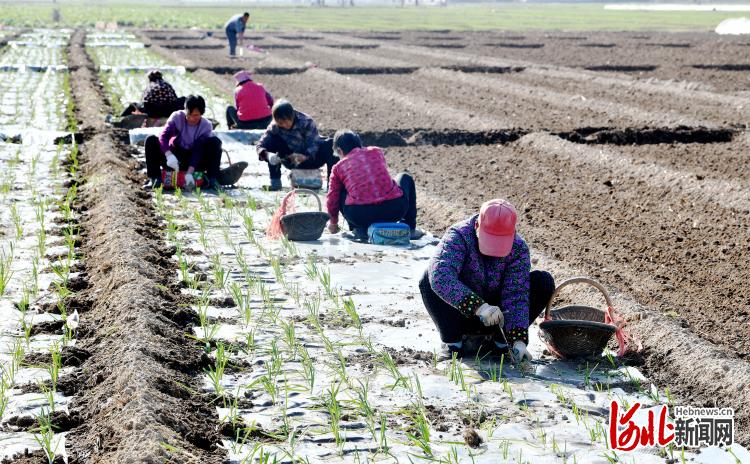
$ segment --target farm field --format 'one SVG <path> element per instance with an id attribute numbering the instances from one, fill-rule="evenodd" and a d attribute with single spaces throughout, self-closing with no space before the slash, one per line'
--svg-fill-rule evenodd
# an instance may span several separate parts
<path id="1" fill-rule="evenodd" d="M 750 97 L 746 85 L 748 39 L 700 32 L 513 30 L 476 32 L 443 27 L 430 30 L 255 30 L 246 35 L 257 49 L 230 60 L 221 33 L 211 21 L 199 29 L 131 28 L 7 29 L 0 57 L 0 164 L 0 205 L 4 217 L 0 249 L 0 461 L 17 463 L 159 462 L 306 463 L 320 462 L 561 463 L 750 463 L 748 331 L 750 230 L 748 167 Z M 509 199 L 519 210 L 519 231 L 531 246 L 533 268 L 549 270 L 559 282 L 579 274 L 594 277 L 606 286 L 642 350 L 619 358 L 613 343 L 601 358 L 562 362 L 549 354 L 536 323 L 529 329 L 533 361 L 521 368 L 491 357 L 458 360 L 441 352 L 439 338 L 416 287 L 443 231 L 496 196 Z M 410 172 L 417 182 L 418 222 L 429 233 L 407 249 L 361 244 L 327 232 L 316 243 L 268 239 L 265 231 L 284 194 L 262 190 L 269 173 L 252 146 L 261 132 L 226 131 L 223 109 L 232 101 L 233 72 L 249 68 L 276 98 L 284 97 L 315 118 L 324 136 L 346 127 L 361 133 L 366 143 L 383 146 L 392 172 Z M 143 191 L 145 130 L 115 130 L 107 121 L 140 96 L 148 69 L 160 69 L 180 94 L 203 94 L 228 158 L 250 164 L 237 186 L 220 193 Z M 608 428 L 610 401 L 622 404 L 715 406 L 735 408 L 735 444 L 727 449 L 654 448 L 625 452 L 613 449 Z M 602 306 L 601 295 L 579 288 L 560 299 Z M 318 208 L 313 198 L 303 198 L 302 207 Z"/>
<path id="2" fill-rule="evenodd" d="M 428 8 L 418 8 L 408 2 L 407 7 L 397 8 L 385 4 L 378 6 L 365 5 L 354 8 L 316 8 L 305 5 L 251 5 L 254 28 L 264 30 L 367 30 L 386 31 L 395 29 L 408 30 L 629 30 L 709 31 L 724 19 L 739 16 L 733 11 L 688 11 L 668 12 L 618 11 L 605 9 L 603 4 L 520 4 L 516 3 L 480 4 L 452 4 L 447 7 L 437 7 L 431 2 L 420 2 Z M 31 2 L 27 3 L 5 1 L 1 2 L 3 8 L 3 24 L 19 27 L 47 27 L 54 10 L 59 11 L 59 25 L 67 27 L 94 27 L 97 22 L 117 22 L 122 26 L 135 27 L 212 29 L 221 27 L 231 15 L 236 14 L 236 6 L 224 3 L 214 4 L 190 1 L 180 2 L 169 1 L 156 3 L 139 0 L 128 2 L 106 0 L 95 3 L 67 0 L 54 3 Z"/>

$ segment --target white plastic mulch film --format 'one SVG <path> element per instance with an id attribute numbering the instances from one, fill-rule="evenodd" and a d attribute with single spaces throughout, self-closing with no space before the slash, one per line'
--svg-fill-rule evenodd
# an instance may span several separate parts
<path id="1" fill-rule="evenodd" d="M 63 161 L 75 159 L 76 153 L 69 131 L 71 112 L 65 50 L 72 32 L 67 30 L 35 30 L 13 38 L 0 56 L 0 406 L 0 460 L 28 450 L 43 450 L 52 459 L 55 455 L 65 457 L 65 434 L 56 432 L 49 421 L 52 413 L 66 410 L 70 399 L 58 392 L 57 383 L 72 370 L 62 367 L 60 355 L 64 347 L 75 345 L 75 332 L 64 325 L 68 312 L 64 298 L 69 295 L 68 282 L 75 278 L 77 225 L 72 203 L 75 198 L 75 188 L 65 188 L 70 173 L 78 169 L 74 161 L 67 168 Z M 13 417 L 31 419 L 36 425 L 30 429 L 10 426 L 7 421 Z M 35 330 L 41 324 L 52 324 L 56 329 Z M 55 141 L 65 136 L 67 143 Z M 39 361 L 29 361 L 34 355 Z M 58 310 L 49 312 L 44 307 Z"/>

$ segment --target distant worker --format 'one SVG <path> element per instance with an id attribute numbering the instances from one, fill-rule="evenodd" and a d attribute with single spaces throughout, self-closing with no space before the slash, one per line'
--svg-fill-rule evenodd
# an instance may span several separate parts
<path id="1" fill-rule="evenodd" d="M 229 46 L 229 56 L 233 58 L 236 54 L 236 47 L 238 43 L 242 48 L 245 29 L 250 16 L 248 12 L 232 16 L 225 25 L 225 30 Z"/>
<path id="2" fill-rule="evenodd" d="M 545 308 L 555 288 L 554 279 L 549 272 L 539 270 L 531 271 L 530 253 L 528 245 L 516 232 L 517 213 L 514 207 L 505 200 L 495 199 L 483 203 L 479 213 L 450 227 L 444 235 L 419 285 L 424 304 L 435 324 L 448 352 L 461 357 L 474 351 L 464 343 L 471 337 L 479 335 L 490 341 L 488 348 L 499 354 L 508 352 L 513 362 L 531 361 L 532 357 L 528 350 L 528 328 Z"/>
<path id="3" fill-rule="evenodd" d="M 327 209 L 330 216 L 328 231 L 335 234 L 339 231 L 338 220 L 340 211 L 357 238 L 366 239 L 368 227 L 373 223 L 390 222 L 402 222 L 410 226 L 412 239 L 419 239 L 424 233 L 416 227 L 417 208 L 416 203 L 416 191 L 413 178 L 406 172 L 398 174 L 395 179 L 390 176 L 383 150 L 375 146 L 365 147 L 357 134 L 348 130 L 340 130 L 334 135 L 333 146 L 341 160 L 332 167 L 327 198 Z"/>
<path id="4" fill-rule="evenodd" d="M 330 178 L 331 168 L 340 159 L 333 154 L 332 138 L 324 138 L 319 135 L 316 125 L 312 118 L 304 113 L 295 110 L 287 100 L 279 100 L 274 105 L 272 109 L 273 122 L 269 125 L 258 143 L 258 151 L 259 160 L 268 162 L 270 178 L 269 190 L 274 191 L 282 190 L 281 169 L 282 165 L 288 169 L 317 169 L 325 165 L 327 166 L 327 178 Z"/>
<path id="5" fill-rule="evenodd" d="M 241 71 L 233 75 L 237 83 L 234 92 L 235 102 L 236 106 L 228 106 L 226 115 L 228 129 L 265 129 L 272 121 L 272 107 L 274 103 L 274 99 L 266 90 L 262 84 L 254 82 L 250 71 Z"/>
<path id="6" fill-rule="evenodd" d="M 173 112 L 181 110 L 184 107 L 185 97 L 178 98 L 174 89 L 163 77 L 161 72 L 157 70 L 152 70 L 147 75 L 149 83 L 142 96 L 142 103 L 132 103 L 123 111 L 122 116 L 127 116 L 136 113 L 141 113 L 146 115 L 150 118 L 168 118 Z"/>
<path id="7" fill-rule="evenodd" d="M 147 173 L 149 181 L 145 188 L 157 188 L 162 186 L 162 169 L 177 171 L 185 171 L 185 189 L 190 190 L 196 186 L 194 175 L 196 171 L 205 174 L 208 189 L 218 189 L 220 185 L 218 180 L 222 149 L 222 142 L 214 135 L 212 125 L 203 115 L 206 107 L 204 99 L 200 96 L 191 95 L 186 98 L 184 111 L 175 111 L 169 118 L 159 136 L 151 135 L 145 140 L 145 152 Z"/>

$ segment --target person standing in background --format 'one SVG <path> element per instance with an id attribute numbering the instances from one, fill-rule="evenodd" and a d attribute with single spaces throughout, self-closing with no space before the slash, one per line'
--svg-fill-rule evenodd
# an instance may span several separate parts
<path id="1" fill-rule="evenodd" d="M 245 12 L 242 14 L 238 14 L 231 17 L 225 25 L 225 30 L 229 46 L 229 57 L 236 57 L 236 47 L 238 44 L 243 47 L 243 38 L 247 23 L 249 19 L 249 12 Z"/>

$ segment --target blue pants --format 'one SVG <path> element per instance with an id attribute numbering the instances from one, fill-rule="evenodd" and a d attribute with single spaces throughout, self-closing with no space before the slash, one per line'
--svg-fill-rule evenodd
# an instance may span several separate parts
<path id="1" fill-rule="evenodd" d="M 229 52 L 230 56 L 235 56 L 236 51 L 237 39 L 237 32 L 233 27 L 229 27 L 225 29 L 226 34 L 229 44 Z"/>

